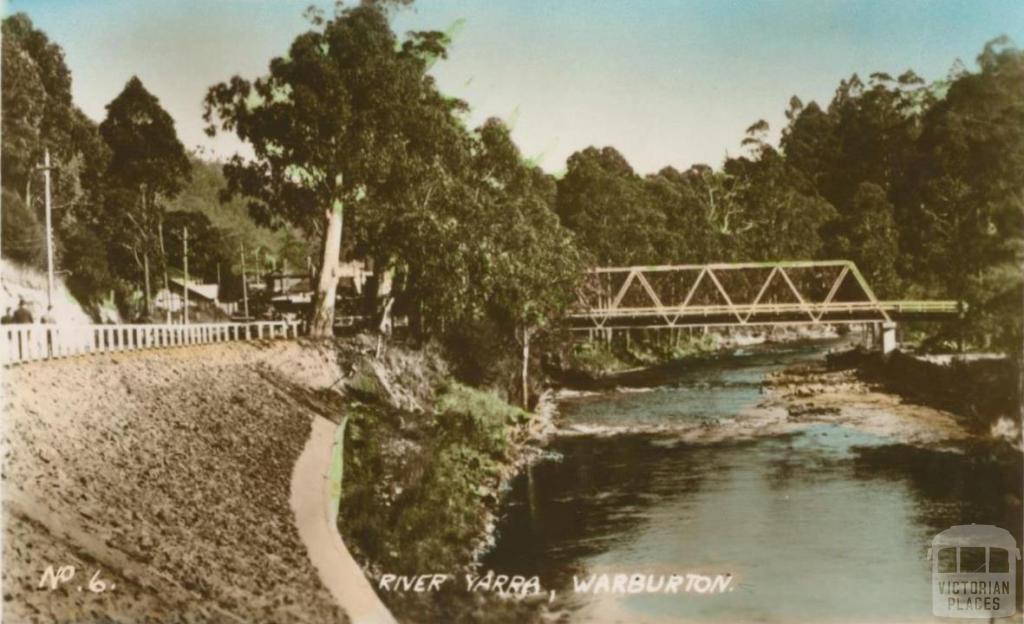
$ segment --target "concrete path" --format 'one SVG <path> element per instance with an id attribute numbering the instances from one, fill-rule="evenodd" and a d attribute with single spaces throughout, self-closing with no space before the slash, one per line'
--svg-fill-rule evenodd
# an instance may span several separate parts
<path id="1" fill-rule="evenodd" d="M 293 469 L 290 501 L 296 520 L 298 531 L 322 582 L 355 624 L 395 624 L 395 619 L 381 601 L 344 544 L 332 518 L 328 474 L 331 462 L 336 424 L 324 418 L 316 417 L 312 424 L 311 435 Z"/>

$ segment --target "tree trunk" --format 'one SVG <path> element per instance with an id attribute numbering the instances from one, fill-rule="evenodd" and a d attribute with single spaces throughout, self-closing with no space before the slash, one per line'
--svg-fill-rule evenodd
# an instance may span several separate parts
<path id="1" fill-rule="evenodd" d="M 159 245 L 163 275 L 164 287 L 167 294 L 166 319 L 166 323 L 169 324 L 172 322 L 171 309 L 171 291 L 169 285 L 168 268 L 166 252 L 164 243 L 163 226 L 162 217 L 158 219 L 158 227 Z"/>
<path id="2" fill-rule="evenodd" d="M 343 226 L 343 206 L 340 200 L 336 200 L 330 210 L 326 212 L 327 225 L 324 236 L 323 255 L 316 293 L 314 312 L 310 322 L 310 336 L 316 338 L 324 338 L 333 336 L 333 328 Z"/>
<path id="3" fill-rule="evenodd" d="M 521 373 L 522 391 L 522 406 L 524 410 L 529 410 L 529 359 L 530 357 L 529 352 L 530 346 L 531 330 L 524 326 L 523 330 L 522 347 L 522 369 Z"/>
<path id="4" fill-rule="evenodd" d="M 375 357 L 378 359 L 382 356 L 384 342 L 390 338 L 392 331 L 392 307 L 394 302 L 394 298 L 390 293 L 384 297 L 386 298 L 379 313 L 378 338 L 376 353 Z"/>
<path id="5" fill-rule="evenodd" d="M 145 309 L 144 309 L 146 320 L 151 322 L 152 304 L 152 300 L 150 274 L 150 270 L 148 252 L 144 254 L 144 271 L 145 293 Z"/>

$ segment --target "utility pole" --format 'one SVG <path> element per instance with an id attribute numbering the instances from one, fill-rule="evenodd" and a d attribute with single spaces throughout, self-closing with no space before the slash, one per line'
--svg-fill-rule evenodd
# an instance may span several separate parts
<path id="1" fill-rule="evenodd" d="M 46 238 L 47 264 L 47 315 L 51 314 L 53 305 L 54 275 L 52 224 L 51 187 L 51 165 L 48 147 L 44 153 L 44 163 L 42 168 L 44 173 L 45 187 L 45 216 Z"/>
<path id="2" fill-rule="evenodd" d="M 249 314 L 247 288 L 246 269 L 245 260 L 244 243 L 240 243 L 240 249 L 242 273 L 243 304 L 244 306 L 244 316 L 248 322 Z"/>
<path id="3" fill-rule="evenodd" d="M 189 324 L 189 284 L 188 261 L 188 233 L 187 226 L 183 226 L 183 260 L 184 282 L 184 324 Z"/>

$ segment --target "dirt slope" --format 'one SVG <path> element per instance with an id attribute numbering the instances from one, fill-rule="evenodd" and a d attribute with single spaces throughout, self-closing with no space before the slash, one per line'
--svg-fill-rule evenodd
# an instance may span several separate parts
<path id="1" fill-rule="evenodd" d="M 348 620 L 319 581 L 296 531 L 288 501 L 291 470 L 310 432 L 315 413 L 336 420 L 340 400 L 323 390 L 340 376 L 333 353 L 314 346 L 283 343 L 206 346 L 31 364 L 4 372 L 4 622 L 94 621 L 341 622 Z M 54 590 L 37 587 L 47 566 L 75 565 L 76 577 Z M 109 588 L 99 595 L 88 591 L 89 580 L 97 570 Z"/>

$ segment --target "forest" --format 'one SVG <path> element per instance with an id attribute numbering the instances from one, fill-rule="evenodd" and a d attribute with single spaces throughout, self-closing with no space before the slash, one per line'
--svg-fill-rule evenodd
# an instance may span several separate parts
<path id="1" fill-rule="evenodd" d="M 209 89 L 203 105 L 209 134 L 233 133 L 252 148 L 252 156 L 219 161 L 185 149 L 168 114 L 137 77 L 128 81 L 97 124 L 75 105 L 63 50 L 21 12 L 3 20 L 2 254 L 19 263 L 45 267 L 40 166 L 47 149 L 54 164 L 56 263 L 76 297 L 90 310 L 107 301 L 129 319 L 148 317 L 153 293 L 179 263 L 182 230 L 190 232 L 190 268 L 204 279 L 238 280 L 241 247 L 267 267 L 312 267 L 319 290 L 309 319 L 314 335 L 331 332 L 338 261 L 370 259 L 377 275 L 393 274 L 395 287 L 386 298 L 366 297 L 370 314 L 402 309 L 416 338 L 455 346 L 469 369 L 486 378 L 501 357 L 518 358 L 535 337 L 554 337 L 583 271 L 590 266 L 840 258 L 855 261 L 880 297 L 955 299 L 967 303 L 961 322 L 934 328 L 933 343 L 948 348 L 1002 350 L 1020 355 L 1023 292 L 1020 267 L 1024 218 L 1024 53 L 1004 36 L 985 43 L 972 66 L 956 61 L 945 78 L 928 83 L 910 70 L 842 78 L 830 102 L 781 101 L 787 121 L 777 145 L 770 143 L 768 123 L 752 119 L 740 153 L 721 162 L 640 175 L 613 146 L 588 146 L 571 154 L 563 171 L 553 176 L 523 157 L 507 124 L 497 118 L 470 128 L 467 103 L 441 93 L 429 70 L 445 59 L 449 36 L 435 31 L 395 34 L 386 7 L 364 4 L 331 15 L 308 11 L 309 27 L 258 77 L 227 76 Z"/>

